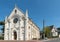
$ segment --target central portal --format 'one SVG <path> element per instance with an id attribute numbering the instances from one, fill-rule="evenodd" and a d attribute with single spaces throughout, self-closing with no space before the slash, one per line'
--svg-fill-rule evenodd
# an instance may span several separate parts
<path id="1" fill-rule="evenodd" d="M 17 40 L 17 33 L 18 32 L 14 31 L 14 40 Z"/>

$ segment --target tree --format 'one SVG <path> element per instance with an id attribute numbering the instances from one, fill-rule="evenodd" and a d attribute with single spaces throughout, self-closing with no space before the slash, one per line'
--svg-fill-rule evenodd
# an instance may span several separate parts
<path id="1" fill-rule="evenodd" d="M 4 21 L 0 21 L 0 25 L 5 25 L 5 22 Z"/>
<path id="2" fill-rule="evenodd" d="M 50 38 L 51 36 L 51 30 L 49 26 L 48 26 L 44 28 L 45 37 L 46 37 Z"/>
<path id="3" fill-rule="evenodd" d="M 2 25 L 3 26 L 1 30 L 2 30 L 2 33 L 4 33 L 5 23 L 5 21 L 0 21 L 0 25 Z"/>
<path id="4" fill-rule="evenodd" d="M 5 21 L 0 21 L 0 26 L 3 26 L 0 30 L 2 30 L 2 34 L 1 35 L 3 36 L 0 36 L 0 39 L 4 39 L 4 31 L 5 25 Z"/>

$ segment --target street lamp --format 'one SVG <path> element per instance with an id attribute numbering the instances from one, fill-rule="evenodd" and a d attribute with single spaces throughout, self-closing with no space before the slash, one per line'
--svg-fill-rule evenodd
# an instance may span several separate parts
<path id="1" fill-rule="evenodd" d="M 45 40 L 45 30 L 44 32 L 45 22 L 43 18 L 43 37 Z"/>

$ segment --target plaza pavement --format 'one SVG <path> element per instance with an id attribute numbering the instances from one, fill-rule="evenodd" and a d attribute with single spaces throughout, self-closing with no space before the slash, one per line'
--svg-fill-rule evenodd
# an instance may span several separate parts
<path id="1" fill-rule="evenodd" d="M 0 40 L 0 42 L 44 42 L 52 40 L 55 40 L 53 39 L 49 39 L 45 40 L 30 40 L 26 41 L 14 40 Z M 56 39 L 56 38 L 55 37 L 55 39 Z"/>
<path id="2" fill-rule="evenodd" d="M 26 41 L 14 40 L 0 40 L 0 42 L 44 42 L 41 40 L 36 40 Z"/>

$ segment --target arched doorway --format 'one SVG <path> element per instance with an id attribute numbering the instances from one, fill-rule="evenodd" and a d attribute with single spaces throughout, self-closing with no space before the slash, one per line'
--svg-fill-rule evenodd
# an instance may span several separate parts
<path id="1" fill-rule="evenodd" d="M 17 33 L 18 32 L 14 31 L 14 40 L 17 40 Z"/>

